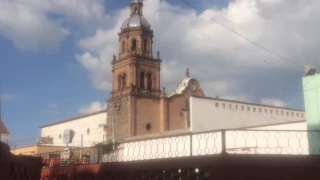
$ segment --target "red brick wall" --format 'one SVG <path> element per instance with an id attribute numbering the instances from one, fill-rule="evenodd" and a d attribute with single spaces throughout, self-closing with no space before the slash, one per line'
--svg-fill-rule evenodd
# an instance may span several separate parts
<path id="1" fill-rule="evenodd" d="M 79 179 L 102 180 L 143 179 L 159 179 L 163 178 L 170 179 L 181 179 L 185 180 L 204 179 L 212 180 L 215 179 L 232 180 L 236 179 L 243 180 L 253 179 L 266 180 L 291 180 L 320 179 L 320 157 L 314 156 L 260 156 L 238 155 L 219 155 L 215 156 L 190 157 L 179 159 L 168 159 L 147 161 L 103 164 L 78 166 L 66 168 L 60 168 L 42 169 L 42 180 L 57 178 Z M 194 172 L 197 167 L 200 172 Z"/>
<path id="2" fill-rule="evenodd" d="M 4 143 L 0 142 L 0 179 L 3 180 L 13 180 L 17 179 L 22 180 L 33 180 L 40 179 L 40 177 L 42 166 L 42 159 L 37 157 L 25 156 L 19 156 L 13 155 L 11 154 L 9 146 Z"/>

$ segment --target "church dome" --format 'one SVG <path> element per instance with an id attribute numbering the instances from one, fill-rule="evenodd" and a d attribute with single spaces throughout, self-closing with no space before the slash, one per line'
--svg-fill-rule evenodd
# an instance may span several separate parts
<path id="1" fill-rule="evenodd" d="M 145 28 L 150 29 L 150 25 L 148 21 L 141 15 L 137 14 L 133 14 L 135 15 L 132 15 L 129 19 L 125 20 L 122 26 L 121 30 L 123 30 L 127 28 L 134 27 L 141 27 Z M 139 0 L 132 0 L 135 1 L 141 1 Z"/>

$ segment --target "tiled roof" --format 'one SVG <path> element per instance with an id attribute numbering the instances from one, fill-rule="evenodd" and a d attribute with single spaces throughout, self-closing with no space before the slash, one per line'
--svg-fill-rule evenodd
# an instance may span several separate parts
<path id="1" fill-rule="evenodd" d="M 0 125 L 1 131 L 0 130 L 1 134 L 5 134 L 10 135 L 9 131 L 8 130 L 3 122 L 4 121 L 0 121 Z"/>

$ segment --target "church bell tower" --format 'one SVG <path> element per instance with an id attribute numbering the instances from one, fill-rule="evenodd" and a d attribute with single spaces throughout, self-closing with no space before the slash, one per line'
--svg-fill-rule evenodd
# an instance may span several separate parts
<path id="1" fill-rule="evenodd" d="M 137 99 L 152 99 L 156 100 L 160 98 L 160 67 L 161 63 L 159 51 L 155 57 L 153 57 L 153 31 L 148 21 L 143 16 L 143 4 L 142 0 L 132 0 L 130 6 L 131 13 L 129 18 L 125 20 L 118 35 L 119 35 L 119 53 L 118 58 L 114 55 L 111 63 L 113 76 L 112 89 L 108 102 L 107 139 L 112 139 L 120 142 L 128 138 L 128 137 L 137 135 L 137 128 L 141 120 L 137 116 L 137 108 L 139 108 L 139 103 Z"/>

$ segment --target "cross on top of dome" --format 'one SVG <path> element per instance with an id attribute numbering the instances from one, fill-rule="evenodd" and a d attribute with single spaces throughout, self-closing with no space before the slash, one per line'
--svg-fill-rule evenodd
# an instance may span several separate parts
<path id="1" fill-rule="evenodd" d="M 132 0 L 131 3 L 143 3 L 143 0 Z"/>

